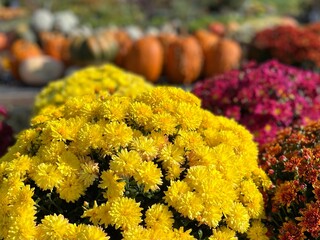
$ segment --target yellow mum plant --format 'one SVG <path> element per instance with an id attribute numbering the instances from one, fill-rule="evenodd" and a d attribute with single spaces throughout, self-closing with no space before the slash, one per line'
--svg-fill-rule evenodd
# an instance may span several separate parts
<path id="1" fill-rule="evenodd" d="M 142 77 L 125 71 L 111 64 L 106 64 L 99 66 L 90 66 L 75 72 L 63 79 L 51 82 L 45 87 L 42 90 L 36 97 L 35 102 L 35 111 L 37 112 L 46 106 L 51 105 L 57 106 L 63 104 L 69 97 L 73 97 L 96 93 L 102 91 L 106 91 L 113 95 L 124 95 L 133 97 L 140 93 L 146 89 L 149 89 L 153 86 Z"/>
<path id="2" fill-rule="evenodd" d="M 257 159 L 258 151 L 252 135 L 242 126 L 230 119 L 214 115 L 200 107 L 200 100 L 195 96 L 178 88 L 168 87 L 156 87 L 133 98 L 107 94 L 98 96 L 93 95 L 82 98 L 70 98 L 64 105 L 47 110 L 33 118 L 31 128 L 20 133 L 16 143 L 0 161 L 0 238 L 9 239 L 124 239 L 128 240 L 143 239 L 210 239 L 266 239 L 266 229 L 260 220 L 264 217 L 264 201 L 259 189 L 268 188 L 271 182 L 265 173 L 258 166 Z"/>

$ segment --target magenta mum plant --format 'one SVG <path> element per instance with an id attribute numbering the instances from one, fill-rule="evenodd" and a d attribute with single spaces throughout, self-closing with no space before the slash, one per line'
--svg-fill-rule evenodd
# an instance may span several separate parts
<path id="1" fill-rule="evenodd" d="M 196 83 L 192 90 L 194 94 L 201 98 L 203 107 L 210 110 L 215 114 L 222 115 L 233 118 L 245 126 L 255 135 L 255 139 L 259 144 L 263 144 L 272 140 L 275 136 L 278 130 L 289 126 L 305 124 L 311 120 L 316 120 L 320 118 L 320 75 L 310 71 L 302 70 L 297 68 L 282 64 L 275 60 L 271 60 L 260 65 L 253 63 L 249 63 L 239 70 L 234 70 L 224 74 Z"/>
<path id="2" fill-rule="evenodd" d="M 0 106 L 0 157 L 6 153 L 8 148 L 13 142 L 14 138 L 13 137 L 13 130 L 5 121 L 7 116 L 7 112 L 5 108 L 4 107 Z"/>

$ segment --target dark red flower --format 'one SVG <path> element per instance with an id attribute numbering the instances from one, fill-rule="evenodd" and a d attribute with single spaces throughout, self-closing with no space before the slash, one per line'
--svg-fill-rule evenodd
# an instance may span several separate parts
<path id="1" fill-rule="evenodd" d="M 319 26 L 311 25 L 306 27 L 280 26 L 263 30 L 257 33 L 250 44 L 251 46 L 249 53 L 249 59 L 253 60 L 264 61 L 271 58 L 274 58 L 285 64 L 293 64 L 305 67 L 315 68 L 316 67 L 320 67 L 320 37 Z"/>
<path id="2" fill-rule="evenodd" d="M 315 203 L 309 203 L 311 204 L 307 204 L 305 209 L 300 210 L 301 215 L 302 216 L 295 219 L 299 221 L 299 226 L 300 226 L 302 230 L 300 231 L 305 232 L 305 231 L 310 233 L 312 237 L 316 238 L 320 238 L 320 213 L 319 204 Z"/>
<path id="3" fill-rule="evenodd" d="M 7 112 L 5 108 L 0 106 L 0 153 L 0 157 L 6 153 L 9 146 L 12 145 L 14 140 L 13 135 L 13 130 L 5 121 L 6 116 L 7 118 Z M 3 119 L 2 122 L 1 119 L 2 119 Z M 1 117 L 2 115 L 2 118 Z"/>
<path id="4" fill-rule="evenodd" d="M 288 221 L 290 222 L 285 222 L 280 229 L 278 238 L 281 240 L 301 240 L 306 239 L 305 235 L 301 231 L 299 227 L 292 221 Z"/>
<path id="5" fill-rule="evenodd" d="M 267 172 L 275 187 L 267 192 L 269 197 L 266 204 L 266 214 L 271 231 L 275 234 L 272 236 L 281 239 L 303 239 L 304 237 L 311 240 L 320 239 L 320 147 L 320 120 L 304 126 L 296 126 L 281 132 L 274 141 L 264 145 L 259 154 L 259 160 L 263 169 Z"/>
<path id="6" fill-rule="evenodd" d="M 283 206 L 288 207 L 292 204 L 291 203 L 295 201 L 297 196 L 297 193 L 299 189 L 294 181 L 288 181 L 279 185 L 276 190 L 273 199 L 273 204 L 275 204 L 277 206 Z"/>
<path id="7" fill-rule="evenodd" d="M 313 194 L 314 194 L 317 201 L 320 201 L 320 182 L 319 180 L 315 182 L 314 181 L 313 185 L 314 191 L 313 189 Z"/>

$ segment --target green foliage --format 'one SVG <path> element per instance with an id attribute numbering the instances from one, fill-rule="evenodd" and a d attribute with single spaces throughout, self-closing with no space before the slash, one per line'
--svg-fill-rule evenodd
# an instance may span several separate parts
<path id="1" fill-rule="evenodd" d="M 278 0 L 187 0 L 176 0 L 172 1 L 168 0 L 82 0 L 66 0 L 62 1 L 46 0 L 20 0 L 21 5 L 33 10 L 39 7 L 44 7 L 52 10 L 52 11 L 71 10 L 79 17 L 82 23 L 95 27 L 112 24 L 123 26 L 126 25 L 137 24 L 146 27 L 146 25 L 161 26 L 166 22 L 171 20 L 178 19 L 192 30 L 196 28 L 205 26 L 212 21 L 223 21 L 234 20 L 240 22 L 248 18 L 272 14 L 281 15 L 292 15 L 299 16 L 306 6 L 309 6 L 312 0 L 292 0 L 288 1 Z"/>

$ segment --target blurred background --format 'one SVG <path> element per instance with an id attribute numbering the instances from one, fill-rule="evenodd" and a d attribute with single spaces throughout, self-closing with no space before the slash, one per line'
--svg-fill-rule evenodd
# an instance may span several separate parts
<path id="1" fill-rule="evenodd" d="M 294 17 L 303 22 L 317 21 L 320 17 L 319 13 L 320 5 L 320 1 L 314 0 L 292 0 L 288 1 L 278 0 L 173 0 L 175 1 L 167 0 L 67 0 L 62 1 L 52 0 L 1 0 L 0 5 L 10 7 L 23 7 L 29 15 L 38 8 L 45 8 L 55 12 L 63 10 L 68 10 L 73 12 L 78 16 L 82 23 L 92 27 L 95 27 L 107 24 L 125 25 L 132 24 L 137 24 L 145 27 L 150 25 L 159 26 L 169 21 L 178 21 L 182 22 L 184 26 L 191 29 L 201 27 L 215 20 L 226 22 L 232 20 L 241 22 L 250 18 L 255 18 L 267 15 L 285 15 Z"/>
<path id="2" fill-rule="evenodd" d="M 17 132 L 26 127 L 28 123 L 26 120 L 30 115 L 34 97 L 48 82 L 65 76 L 76 69 L 92 64 L 107 62 L 114 62 L 115 50 L 121 55 L 127 46 L 125 40 L 117 38 L 118 46 L 114 51 L 114 39 L 107 34 L 103 36 L 104 45 L 103 54 L 96 54 L 92 48 L 91 39 L 97 36 L 101 40 L 100 33 L 118 29 L 124 30 L 131 40 L 130 44 L 145 35 L 158 35 L 162 33 L 173 33 L 178 35 L 191 34 L 200 29 L 205 29 L 222 37 L 229 38 L 241 45 L 242 53 L 242 61 L 247 61 L 246 53 L 255 34 L 266 28 L 282 24 L 294 26 L 320 21 L 320 0 L 314 0 L 173 0 L 47 0 L 0 0 L 0 104 L 6 107 L 11 114 L 9 122 Z M 42 69 L 34 70 L 38 66 L 36 61 L 24 63 L 29 57 L 40 56 L 41 58 Z M 70 46 L 66 52 L 63 45 L 66 40 Z M 67 61 L 62 53 L 70 52 Z M 117 65 L 124 67 L 118 60 Z M 79 63 L 79 59 L 85 61 Z"/>

